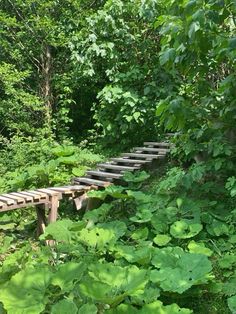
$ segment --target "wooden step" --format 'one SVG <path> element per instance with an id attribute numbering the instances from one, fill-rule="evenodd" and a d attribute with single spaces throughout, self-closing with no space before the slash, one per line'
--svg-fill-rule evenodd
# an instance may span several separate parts
<path id="1" fill-rule="evenodd" d="M 159 157 L 161 155 L 157 154 L 149 154 L 133 153 L 123 153 L 122 156 L 126 157 L 130 157 L 143 158 L 154 159 Z"/>
<path id="2" fill-rule="evenodd" d="M 156 147 L 170 147 L 170 144 L 169 143 L 161 142 L 144 142 L 144 145 Z"/>
<path id="3" fill-rule="evenodd" d="M 132 171 L 140 169 L 140 166 L 121 166 L 109 163 L 105 163 L 103 164 L 99 164 L 97 165 L 99 168 L 108 169 L 116 170 L 121 172 L 126 171 Z"/>
<path id="4" fill-rule="evenodd" d="M 79 178 L 74 178 L 74 182 L 77 183 L 83 183 L 89 185 L 93 185 L 101 187 L 106 187 L 112 184 L 111 182 L 98 180 L 82 177 L 77 177 Z"/>
<path id="5" fill-rule="evenodd" d="M 17 197 L 22 198 L 26 201 L 24 202 L 31 202 L 38 201 L 40 200 L 40 196 L 36 196 L 34 197 L 33 195 L 29 194 L 26 192 L 15 192 L 11 193 L 11 194 Z"/>
<path id="6" fill-rule="evenodd" d="M 118 179 L 122 177 L 123 175 L 115 173 L 105 172 L 99 171 L 95 171 L 89 170 L 91 171 L 87 171 L 86 174 L 93 176 L 100 177 L 109 178 Z"/>
<path id="7" fill-rule="evenodd" d="M 85 191 L 89 189 L 82 185 L 76 185 L 74 186 L 68 186 L 48 188 L 48 189 L 53 191 L 62 193 L 64 195 L 72 195 L 76 192 L 80 192 Z"/>
<path id="8" fill-rule="evenodd" d="M 151 160 L 140 160 L 136 159 L 122 158 L 113 158 L 109 159 L 111 160 L 118 163 L 134 164 L 146 164 L 151 162 Z"/>
<path id="9" fill-rule="evenodd" d="M 13 205 L 18 203 L 14 200 L 8 197 L 0 196 L 0 201 L 8 205 L 8 206 Z"/>
<path id="10" fill-rule="evenodd" d="M 90 187 L 89 186 L 81 185 L 73 185 L 72 187 L 71 185 L 71 190 L 74 191 L 82 191 L 80 192 L 85 191 L 89 191 L 90 189 Z"/>
<path id="11" fill-rule="evenodd" d="M 17 202 L 17 204 L 21 204 L 25 202 L 25 199 L 20 196 L 15 196 L 15 195 L 11 193 L 6 193 L 8 194 L 2 194 L 1 196 L 5 197 L 9 197 Z"/>
<path id="12" fill-rule="evenodd" d="M 6 203 L 4 203 L 0 201 L 0 210 L 6 208 L 7 207 Z"/>
<path id="13" fill-rule="evenodd" d="M 33 196 L 34 198 L 39 197 L 41 198 L 39 199 L 44 199 L 48 198 L 47 194 L 44 193 L 39 191 L 34 191 L 31 190 L 27 191 L 22 191 L 23 193 L 27 193 L 29 195 Z"/>
<path id="14" fill-rule="evenodd" d="M 156 152 L 162 154 L 162 153 L 166 153 L 170 151 L 170 149 L 164 148 L 159 148 L 143 147 L 135 147 L 134 150 L 142 151 L 143 153 L 143 151 L 146 152 L 144 151 L 150 152 L 154 152 L 154 153 Z"/>
<path id="15" fill-rule="evenodd" d="M 53 196 L 61 196 L 61 192 L 57 191 L 54 191 L 50 189 L 42 188 L 40 189 L 35 190 L 41 192 L 42 192 L 50 196 L 50 197 Z"/>

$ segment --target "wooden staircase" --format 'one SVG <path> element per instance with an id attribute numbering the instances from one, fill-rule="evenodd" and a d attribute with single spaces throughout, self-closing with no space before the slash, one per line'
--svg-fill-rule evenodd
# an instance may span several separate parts
<path id="1" fill-rule="evenodd" d="M 57 187 L 42 188 L 34 190 L 7 193 L 0 195 L 0 212 L 3 212 L 22 208 L 35 206 L 37 215 L 38 227 L 38 234 L 43 233 L 46 225 L 57 220 L 59 202 L 64 197 L 68 197 L 74 200 L 78 210 L 81 206 L 81 200 L 85 197 L 86 193 L 92 189 L 104 188 L 117 182 L 122 183 L 122 178 L 125 171 L 136 171 L 151 163 L 155 160 L 162 159 L 170 152 L 170 144 L 167 142 L 144 142 L 144 147 L 136 147 L 129 153 L 123 153 L 119 158 L 112 158 L 107 162 L 98 164 L 96 169 L 87 171 L 85 175 L 86 176 L 73 178 L 72 185 Z M 46 210 L 48 210 L 48 219 L 46 219 Z"/>

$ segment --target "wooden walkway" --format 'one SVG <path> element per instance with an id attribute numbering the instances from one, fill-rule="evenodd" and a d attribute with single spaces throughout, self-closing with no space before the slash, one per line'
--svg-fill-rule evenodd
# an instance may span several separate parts
<path id="1" fill-rule="evenodd" d="M 124 172 L 129 171 L 135 171 L 140 169 L 158 159 L 163 159 L 170 150 L 170 146 L 168 142 L 144 142 L 144 146 L 133 148 L 132 152 L 122 154 L 121 157 L 116 158 L 112 158 L 107 162 L 98 164 L 97 169 L 87 171 L 85 176 L 73 178 L 73 181 L 72 185 L 67 186 L 43 188 L 34 190 L 15 192 L 0 194 L 0 212 L 3 212 L 31 206 L 35 206 L 37 215 L 37 230 L 38 234 L 43 233 L 46 225 L 57 220 L 59 202 L 64 197 L 71 197 L 75 202 L 77 209 L 81 208 L 82 200 L 86 198 L 86 194 L 89 190 L 94 189 L 104 188 L 116 182 L 121 183 Z M 48 211 L 48 220 L 46 217 L 46 211 Z"/>

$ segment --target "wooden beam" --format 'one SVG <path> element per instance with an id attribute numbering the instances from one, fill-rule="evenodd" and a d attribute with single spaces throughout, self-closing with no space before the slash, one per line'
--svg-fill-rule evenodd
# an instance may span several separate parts
<path id="1" fill-rule="evenodd" d="M 159 154 L 149 154 L 133 153 L 123 153 L 122 156 L 126 157 L 130 157 L 143 158 L 154 159 L 159 157 Z"/>
<path id="2" fill-rule="evenodd" d="M 170 151 L 170 149 L 164 148 L 159 148 L 143 147 L 135 147 L 134 150 L 142 151 L 143 152 L 147 151 L 148 152 L 155 152 L 159 153 L 161 152 L 165 153 Z"/>
<path id="3" fill-rule="evenodd" d="M 79 178 L 74 178 L 74 181 L 77 183 L 83 183 L 87 184 L 92 185 L 103 187 L 106 187 L 110 185 L 111 183 L 112 182 L 98 180 L 82 177 L 77 177 Z"/>
<path id="4" fill-rule="evenodd" d="M 138 164 L 136 165 L 142 164 L 146 164 L 152 162 L 149 160 L 140 160 L 136 159 L 122 158 L 112 158 L 109 160 L 111 160 L 118 163 L 133 164 Z"/>
<path id="5" fill-rule="evenodd" d="M 118 179 L 122 177 L 123 175 L 115 173 L 105 172 L 99 171 L 95 171 L 89 170 L 91 171 L 87 171 L 86 174 L 93 176 L 100 177 L 109 178 Z"/>
<path id="6" fill-rule="evenodd" d="M 140 166 L 122 166 L 109 163 L 105 163 L 103 164 L 98 164 L 97 166 L 100 168 L 106 169 L 110 169 L 122 172 L 127 171 L 132 171 L 140 169 Z"/>
<path id="7" fill-rule="evenodd" d="M 148 145 L 149 146 L 150 145 L 156 147 L 170 147 L 170 144 L 165 142 L 144 142 L 144 145 Z"/>

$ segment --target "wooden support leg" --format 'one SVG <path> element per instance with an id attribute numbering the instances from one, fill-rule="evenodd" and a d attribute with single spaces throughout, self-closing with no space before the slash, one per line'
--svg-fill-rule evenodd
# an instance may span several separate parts
<path id="1" fill-rule="evenodd" d="M 56 221 L 57 219 L 59 203 L 59 199 L 57 195 L 55 196 L 51 196 L 51 204 L 49 213 L 48 218 L 48 223 L 51 223 Z"/>
<path id="2" fill-rule="evenodd" d="M 58 212 L 59 202 L 59 198 L 56 194 L 56 196 L 51 196 L 51 202 L 48 217 L 48 222 L 49 224 L 55 222 L 57 220 Z M 56 242 L 53 240 L 48 240 L 47 239 L 46 244 L 50 246 L 55 246 Z"/>
<path id="3" fill-rule="evenodd" d="M 79 210 L 84 207 L 85 207 L 86 203 L 87 203 L 88 199 L 87 193 L 85 193 L 83 194 L 78 197 L 74 198 L 74 202 L 77 210 Z"/>
<path id="4" fill-rule="evenodd" d="M 88 201 L 86 209 L 86 211 L 98 208 L 102 203 L 102 200 L 98 198 L 89 198 Z"/>
<path id="5" fill-rule="evenodd" d="M 37 237 L 38 237 L 42 234 L 44 233 L 46 225 L 45 206 L 46 208 L 47 204 L 41 204 L 36 206 L 37 220 Z"/>

